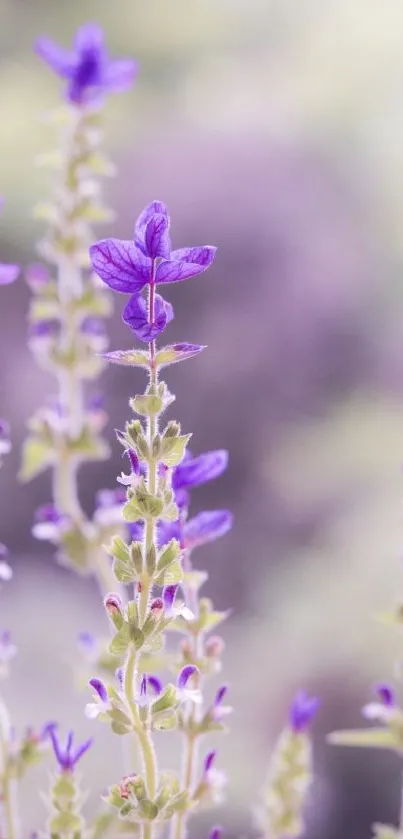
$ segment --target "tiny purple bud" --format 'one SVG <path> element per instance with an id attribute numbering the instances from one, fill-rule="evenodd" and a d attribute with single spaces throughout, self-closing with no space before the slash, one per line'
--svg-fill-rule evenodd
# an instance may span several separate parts
<path id="1" fill-rule="evenodd" d="M 33 292 L 40 291 L 50 283 L 50 275 L 49 270 L 45 264 L 37 262 L 39 263 L 32 263 L 27 266 L 25 273 L 26 282 Z"/>
<path id="2" fill-rule="evenodd" d="M 150 612 L 154 619 L 157 620 L 161 617 L 164 611 L 164 604 L 162 598 L 155 598 L 150 605 Z"/>
<path id="3" fill-rule="evenodd" d="M 123 615 L 123 604 L 122 600 L 119 595 L 114 593 L 110 593 L 105 597 L 104 604 L 109 616 L 114 617 L 116 614 Z"/>
<path id="4" fill-rule="evenodd" d="M 94 689 L 97 694 L 102 703 L 107 703 L 108 699 L 107 689 L 104 683 L 100 679 L 96 678 L 92 678 L 89 682 L 90 686 Z"/>
<path id="5" fill-rule="evenodd" d="M 301 690 L 296 695 L 289 709 L 289 720 L 291 727 L 295 733 L 301 733 L 306 730 L 312 721 L 318 710 L 320 703 L 319 699 L 315 697 L 309 697 L 305 691 Z"/>

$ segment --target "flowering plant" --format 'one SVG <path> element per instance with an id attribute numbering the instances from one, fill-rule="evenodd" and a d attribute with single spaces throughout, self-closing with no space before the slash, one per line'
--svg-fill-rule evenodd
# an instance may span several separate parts
<path id="1" fill-rule="evenodd" d="M 156 344 L 175 315 L 171 304 L 165 297 L 166 287 L 204 273 L 214 262 L 216 249 L 210 246 L 172 248 L 169 215 L 163 201 L 152 201 L 138 216 L 132 240 L 106 238 L 93 244 L 92 223 L 109 221 L 112 215 L 101 199 L 99 177 L 113 173 L 113 166 L 101 150 L 101 112 L 109 93 L 127 89 L 138 70 L 133 60 L 110 60 L 100 27 L 86 23 L 76 34 L 72 51 L 66 51 L 44 37 L 37 44 L 37 53 L 63 81 L 66 104 L 55 120 L 62 125 L 61 151 L 41 156 L 39 163 L 57 173 L 53 201 L 37 206 L 36 215 L 47 221 L 47 231 L 37 250 L 48 265 L 33 263 L 26 274 L 33 296 L 29 313 L 29 343 L 37 362 L 57 379 L 57 396 L 31 418 L 22 456 L 21 479 L 28 481 L 48 468 L 52 470 L 52 500 L 38 510 L 32 532 L 39 539 L 48 539 L 57 546 L 59 559 L 77 572 L 94 575 L 100 585 L 111 630 L 108 640 L 95 639 L 86 629 L 78 639 L 93 668 L 85 710 L 86 718 L 108 724 L 112 732 L 130 742 L 129 771 L 121 774 L 102 797 L 102 806 L 94 818 L 87 819 L 77 766 L 92 744 L 92 737 L 77 745 L 72 730 L 64 741 L 55 722 L 46 723 L 38 734 L 29 729 L 17 740 L 4 705 L 0 704 L 0 839 L 18 839 L 22 836 L 16 787 L 26 768 L 52 749 L 57 765 L 46 801 L 48 813 L 45 835 L 53 839 L 81 839 L 131 835 L 152 839 L 168 829 L 172 839 L 185 839 L 192 814 L 219 802 L 227 779 L 219 768 L 216 751 L 204 746 L 206 736 L 226 731 L 225 721 L 233 709 L 227 702 L 228 686 L 221 682 L 212 689 L 209 680 L 220 674 L 224 643 L 217 630 L 230 612 L 216 610 L 211 600 L 200 593 L 209 575 L 194 566 L 194 550 L 226 535 L 232 525 L 232 514 L 226 509 L 190 513 L 193 489 L 223 475 L 229 458 L 225 449 L 194 454 L 187 448 L 192 434 L 182 432 L 179 422 L 162 418 L 175 399 L 162 375 L 169 366 L 197 357 L 205 347 L 187 342 Z M 295 839 L 303 832 L 303 812 L 312 777 L 310 729 L 319 701 L 300 692 L 290 708 L 289 719 L 274 752 L 258 818 L 260 835 L 273 839 Z M 78 476 L 82 463 L 110 456 L 102 432 L 107 419 L 98 393 L 87 394 L 87 383 L 97 379 L 106 363 L 143 369 L 147 376 L 145 391 L 131 396 L 129 404 L 133 415 L 117 434 L 129 468 L 117 477 L 118 488 L 98 491 L 95 514 L 88 518 L 80 504 Z M 111 311 L 110 291 L 129 295 L 121 317 L 140 345 L 108 352 L 104 320 Z M 183 761 L 180 775 L 160 767 L 154 741 L 155 733 L 176 731 L 181 736 Z M 6 630 L 0 637 L 1 675 L 16 650 Z M 19 275 L 17 267 L 0 265 L 0 285 L 12 282 Z M 9 449 L 7 424 L 0 422 L 0 454 Z M 11 574 L 1 547 L 0 576 L 6 580 Z M 166 642 L 172 634 L 183 636 L 177 648 Z M 222 829 L 213 826 L 209 837 L 218 839 Z"/>

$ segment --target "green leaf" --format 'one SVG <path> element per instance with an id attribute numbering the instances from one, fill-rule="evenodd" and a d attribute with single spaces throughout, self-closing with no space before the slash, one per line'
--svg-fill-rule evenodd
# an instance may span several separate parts
<path id="1" fill-rule="evenodd" d="M 190 434 L 174 437 L 163 437 L 161 441 L 161 445 L 160 458 L 166 466 L 175 466 L 179 464 L 183 458 L 187 444 L 192 435 Z"/>
<path id="2" fill-rule="evenodd" d="M 153 730 L 160 731 L 164 731 L 173 730 L 177 728 L 177 717 L 174 712 L 167 714 L 163 714 L 155 719 L 152 726 Z"/>
<path id="3" fill-rule="evenodd" d="M 138 366 L 149 369 L 149 357 L 147 351 L 134 349 L 132 350 L 119 350 L 106 353 L 101 356 L 108 362 L 126 366 Z"/>
<path id="4" fill-rule="evenodd" d="M 354 747 L 367 747 L 382 748 L 398 750 L 398 743 L 392 732 L 386 727 L 380 728 L 365 729 L 349 730 L 343 730 L 330 733 L 326 738 L 329 743 L 333 745 L 349 746 Z"/>
<path id="5" fill-rule="evenodd" d="M 110 643 L 109 648 L 109 652 L 113 655 L 119 656 L 125 653 L 129 645 L 130 641 L 130 631 L 128 625 L 124 624 L 114 637 Z"/>
<path id="6" fill-rule="evenodd" d="M 179 543 L 177 539 L 172 539 L 164 549 L 160 555 L 158 559 L 157 568 L 157 573 L 160 574 L 179 556 L 181 551 Z"/>
<path id="7" fill-rule="evenodd" d="M 22 453 L 22 464 L 18 476 L 19 480 L 25 482 L 29 481 L 41 473 L 51 465 L 55 459 L 55 452 L 49 444 L 37 438 L 31 437 L 24 442 Z"/>
<path id="8" fill-rule="evenodd" d="M 113 566 L 113 571 L 118 581 L 123 584 L 126 585 L 130 584 L 136 581 L 138 577 L 137 573 L 129 564 L 120 562 L 115 559 Z"/>
<path id="9" fill-rule="evenodd" d="M 156 366 L 160 368 L 171 365 L 178 362 L 189 359 L 196 356 L 207 347 L 185 343 L 177 343 L 160 349 L 156 354 L 155 361 Z"/>
<path id="10" fill-rule="evenodd" d="M 164 406 L 163 399 L 154 394 L 136 395 L 131 401 L 130 404 L 133 410 L 141 416 L 150 417 L 155 416 L 161 412 Z"/>
<path id="11" fill-rule="evenodd" d="M 154 820 L 158 814 L 158 808 L 153 802 L 148 799 L 142 799 L 139 803 L 139 810 L 142 814 L 144 818 L 150 821 Z"/>
<path id="12" fill-rule="evenodd" d="M 183 578 L 183 573 L 182 566 L 180 561 L 174 561 L 162 572 L 164 573 L 158 575 L 155 580 L 156 585 L 162 587 L 179 583 L 181 583 Z"/>

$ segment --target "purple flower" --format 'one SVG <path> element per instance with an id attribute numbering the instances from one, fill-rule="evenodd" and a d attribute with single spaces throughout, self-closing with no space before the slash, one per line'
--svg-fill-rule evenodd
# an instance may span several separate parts
<path id="1" fill-rule="evenodd" d="M 137 72 L 136 62 L 129 60 L 112 61 L 109 57 L 104 42 L 104 32 L 96 24 L 88 23 L 80 27 L 75 35 L 73 50 L 68 51 L 60 47 L 51 40 L 44 37 L 38 40 L 36 44 L 36 52 L 57 74 L 67 81 L 66 97 L 71 103 L 81 106 L 87 104 L 98 104 L 105 94 L 126 90 L 131 84 Z"/>
<path id="2" fill-rule="evenodd" d="M 100 714 L 105 713 L 110 709 L 110 704 L 107 689 L 104 683 L 99 678 L 92 678 L 88 684 L 93 688 L 94 694 L 94 702 L 87 703 L 85 707 L 85 714 L 88 719 L 96 719 Z"/>
<path id="3" fill-rule="evenodd" d="M 195 703 L 200 704 L 202 701 L 200 690 L 188 687 L 188 683 L 194 676 L 199 674 L 199 671 L 197 667 L 193 665 L 185 665 L 180 672 L 177 679 L 177 686 L 179 695 L 183 701 L 189 700 Z"/>
<path id="4" fill-rule="evenodd" d="M 228 463 L 228 452 L 225 450 L 217 450 L 204 453 L 196 457 L 192 457 L 189 453 L 175 469 L 172 478 L 172 485 L 175 490 L 186 488 L 194 488 L 221 475 L 227 467 Z"/>
<path id="5" fill-rule="evenodd" d="M 73 749 L 73 738 L 74 736 L 72 731 L 69 732 L 64 747 L 61 744 L 57 734 L 55 725 L 50 725 L 48 729 L 54 752 L 59 765 L 60 770 L 63 772 L 73 772 L 77 763 L 80 759 L 90 747 L 92 743 L 92 739 L 85 741 L 82 745 L 75 749 Z"/>
<path id="6" fill-rule="evenodd" d="M 223 536 L 231 529 L 233 521 L 233 516 L 228 510 L 216 510 L 214 511 L 205 511 L 200 513 L 185 523 L 183 531 L 183 545 L 186 549 L 191 550 L 202 545 L 215 540 Z"/>
<path id="7" fill-rule="evenodd" d="M 12 643 L 11 634 L 9 630 L 4 630 L 0 632 L 0 662 L 4 664 L 14 658 L 17 652 L 16 646 Z"/>
<path id="8" fill-rule="evenodd" d="M 78 636 L 78 646 L 80 651 L 81 651 L 88 661 L 93 662 L 97 661 L 98 653 L 98 643 L 95 637 L 91 632 L 87 631 L 81 631 Z"/>
<path id="9" fill-rule="evenodd" d="M 140 693 L 136 700 L 139 707 L 144 707 L 150 704 L 150 702 L 154 701 L 155 697 L 160 695 L 163 689 L 161 681 L 155 676 L 144 674 L 140 684 Z M 150 688 L 151 690 L 151 696 L 150 693 Z"/>
<path id="10" fill-rule="evenodd" d="M 216 751 L 210 751 L 206 756 L 203 765 L 204 770 L 204 774 L 208 774 L 209 772 L 212 768 L 216 758 Z"/>
<path id="11" fill-rule="evenodd" d="M 214 721 L 218 722 L 222 720 L 226 716 L 232 712 L 232 707 L 227 705 L 223 705 L 223 701 L 228 691 L 228 687 L 224 684 L 217 692 L 211 709 L 210 710 L 210 714 Z"/>
<path id="12" fill-rule="evenodd" d="M 39 507 L 35 513 L 34 525 L 31 531 L 36 539 L 45 540 L 53 541 L 57 543 L 63 530 L 69 522 L 68 517 L 60 513 L 54 505 L 50 503 Z"/>
<path id="13" fill-rule="evenodd" d="M 380 701 L 371 702 L 366 704 L 362 709 L 362 714 L 366 719 L 379 721 L 386 724 L 394 717 L 397 706 L 396 698 L 394 690 L 389 684 L 382 683 L 374 686 L 374 692 Z"/>
<path id="14" fill-rule="evenodd" d="M 223 834 L 224 832 L 222 827 L 220 826 L 217 826 L 213 827 L 209 834 L 209 835 L 208 839 L 222 839 Z"/>
<path id="15" fill-rule="evenodd" d="M 162 333 L 166 326 L 174 318 L 173 308 L 171 304 L 166 301 L 159 295 L 155 295 L 154 313 L 152 322 L 149 321 L 149 317 L 146 300 L 139 294 L 131 297 L 124 310 L 122 316 L 123 320 L 132 330 L 138 339 L 144 342 L 149 343 L 153 341 L 158 335 Z"/>
<path id="16" fill-rule="evenodd" d="M 134 241 L 111 239 L 103 240 L 90 247 L 90 255 L 94 271 L 112 289 L 122 293 L 137 294 L 148 284 L 157 284 L 181 281 L 205 271 L 212 264 L 217 248 L 207 246 L 181 249 L 172 251 L 168 234 L 169 226 L 169 217 L 163 202 L 153 201 L 142 212 L 135 226 Z"/>
<path id="17" fill-rule="evenodd" d="M 305 691 L 301 690 L 296 695 L 291 705 L 289 712 L 289 720 L 291 727 L 295 733 L 300 733 L 305 731 L 308 727 L 317 713 L 320 703 L 319 699 L 315 697 L 309 697 Z"/>

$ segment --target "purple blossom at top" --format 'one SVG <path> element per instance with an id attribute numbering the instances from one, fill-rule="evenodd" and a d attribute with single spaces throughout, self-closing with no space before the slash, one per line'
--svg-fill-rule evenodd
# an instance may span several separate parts
<path id="1" fill-rule="evenodd" d="M 0 263 L 0 285 L 8 285 L 14 282 L 18 277 L 20 270 L 19 266 L 12 264 L 8 264 Z M 4 201 L 0 197 L 0 210 Z"/>
<path id="2" fill-rule="evenodd" d="M 301 690 L 296 695 L 291 705 L 289 712 L 289 720 L 291 727 L 295 733 L 302 733 L 308 728 L 316 714 L 320 705 L 319 699 L 315 697 L 310 697 L 305 691 Z"/>
<path id="3" fill-rule="evenodd" d="M 154 295 L 148 309 L 141 292 L 147 285 L 153 288 L 160 284 L 182 281 L 205 271 L 214 260 L 216 248 L 209 246 L 194 247 L 172 250 L 169 233 L 170 221 L 165 205 L 159 201 L 152 201 L 141 213 L 136 223 L 133 240 L 121 240 L 112 238 L 99 241 L 90 248 L 90 256 L 94 272 L 114 291 L 133 295 L 123 312 L 123 318 L 139 339 L 148 343 L 153 341 L 164 329 L 173 316 L 172 306 L 159 295 Z"/>
<path id="4" fill-rule="evenodd" d="M 106 94 L 126 90 L 132 83 L 138 70 L 136 62 L 129 60 L 111 60 L 105 46 L 103 30 L 97 25 L 93 23 L 86 23 L 78 29 L 75 35 L 72 50 L 67 50 L 61 47 L 47 37 L 40 38 L 36 44 L 36 52 L 48 65 L 53 71 L 67 82 L 66 97 L 71 103 L 80 106 L 91 104 L 98 104 Z"/>
<path id="5" fill-rule="evenodd" d="M 57 761 L 62 772 L 74 772 L 77 763 L 90 747 L 92 743 L 92 738 L 86 741 L 75 749 L 73 747 L 73 742 L 74 736 L 72 731 L 69 732 L 64 747 L 61 743 L 55 725 L 49 725 L 48 730 L 49 734 Z"/>

